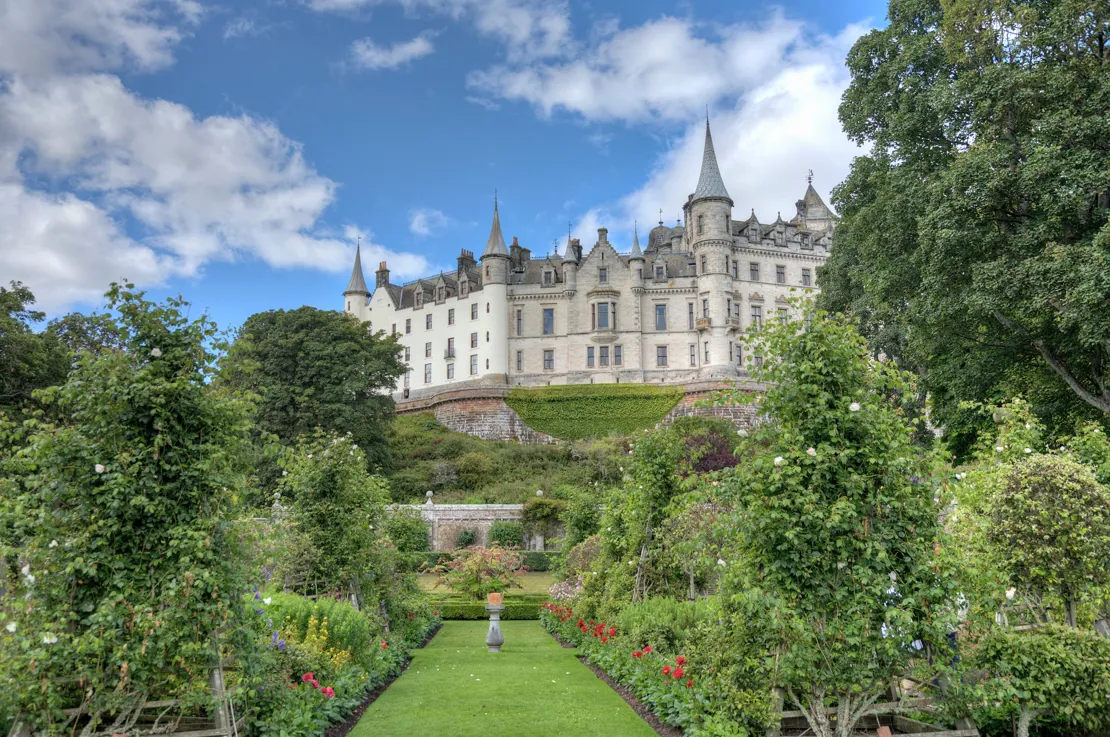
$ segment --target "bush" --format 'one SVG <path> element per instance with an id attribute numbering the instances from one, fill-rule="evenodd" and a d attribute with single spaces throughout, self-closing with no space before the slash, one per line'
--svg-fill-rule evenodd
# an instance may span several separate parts
<path id="1" fill-rule="evenodd" d="M 558 551 L 524 551 L 523 556 L 524 565 L 529 571 L 536 572 L 546 572 L 557 569 L 562 560 L 563 554 Z"/>
<path id="2" fill-rule="evenodd" d="M 576 545 L 566 553 L 565 562 L 563 572 L 567 579 L 591 570 L 601 551 L 601 537 L 597 535 L 592 535 Z"/>
<path id="3" fill-rule="evenodd" d="M 460 530 L 456 537 L 455 547 L 458 549 L 465 549 L 475 544 L 477 540 L 477 531 L 473 528 L 465 528 Z"/>
<path id="4" fill-rule="evenodd" d="M 271 618 L 284 638 L 301 643 L 310 631 L 320 638 L 321 651 L 346 651 L 351 662 L 364 668 L 370 668 L 376 654 L 375 647 L 380 626 L 372 627 L 369 619 L 346 602 L 329 597 L 320 597 L 314 600 L 293 594 L 273 593 L 267 597 L 272 604 L 261 606 L 267 617 Z"/>
<path id="5" fill-rule="evenodd" d="M 598 532 L 600 517 L 600 505 L 597 493 L 585 490 L 573 490 L 570 494 L 565 508 L 562 514 L 562 521 L 564 525 L 565 535 L 563 543 L 565 550 L 573 547 L 590 536 Z"/>
<path id="6" fill-rule="evenodd" d="M 491 545 L 497 544 L 505 548 L 522 548 L 524 543 L 524 533 L 522 524 L 518 522 L 502 521 L 496 521 L 491 524 L 489 536 L 489 540 Z"/>
<path id="7" fill-rule="evenodd" d="M 445 620 L 487 620 L 490 615 L 483 603 L 473 602 L 452 601 L 438 603 L 440 617 Z M 542 600 L 526 603 L 506 603 L 500 618 L 504 620 L 537 620 L 539 617 Z"/>
<path id="8" fill-rule="evenodd" d="M 526 570 L 521 552 L 494 546 L 489 548 L 471 547 L 457 551 L 450 560 L 428 570 L 436 576 L 435 586 L 443 585 L 472 599 L 483 599 L 490 592 L 503 592 L 511 587 L 521 588 L 516 577 Z"/>
<path id="9" fill-rule="evenodd" d="M 527 389 L 518 387 L 512 389 L 505 402 L 532 428 L 560 439 L 569 440 L 602 437 L 612 433 L 631 435 L 658 424 L 684 396 L 681 388 L 655 386 L 640 384 L 599 384 L 595 385 L 567 385 Z"/>
<path id="10" fill-rule="evenodd" d="M 467 452 L 459 457 L 455 463 L 459 482 L 464 489 L 476 489 L 486 485 L 497 470 L 495 463 L 487 454 L 479 452 Z"/>
<path id="11" fill-rule="evenodd" d="M 531 532 L 547 535 L 552 528 L 558 523 L 568 504 L 563 500 L 537 496 L 529 498 L 523 505 L 522 514 L 522 521 L 525 528 Z"/>
<path id="12" fill-rule="evenodd" d="M 400 553 L 411 553 L 426 552 L 429 547 L 429 525 L 420 516 L 418 511 L 402 507 L 393 509 L 392 513 L 386 521 L 386 531 Z"/>

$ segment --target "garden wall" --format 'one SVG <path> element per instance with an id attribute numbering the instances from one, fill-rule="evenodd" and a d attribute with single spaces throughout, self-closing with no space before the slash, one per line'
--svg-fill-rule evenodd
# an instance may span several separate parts
<path id="1" fill-rule="evenodd" d="M 422 519 L 429 524 L 430 546 L 433 551 L 449 551 L 455 549 L 459 533 L 466 529 L 473 529 L 476 533 L 475 545 L 488 546 L 490 528 L 495 521 L 521 521 L 523 504 L 426 504 L 411 506 L 419 511 Z M 525 532 L 524 547 L 528 550 L 544 550 L 544 536 L 534 535 Z M 555 529 L 555 536 L 562 536 L 562 530 Z"/>

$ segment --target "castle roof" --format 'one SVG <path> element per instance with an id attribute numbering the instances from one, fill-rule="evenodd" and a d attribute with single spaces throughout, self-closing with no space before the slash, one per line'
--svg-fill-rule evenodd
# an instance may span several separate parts
<path id="1" fill-rule="evenodd" d="M 707 198 L 721 198 L 732 202 L 723 182 L 716 157 L 708 120 L 706 122 L 705 140 L 702 165 L 697 186 L 692 197 L 692 201 Z"/>
<path id="2" fill-rule="evenodd" d="M 503 236 L 499 220 L 498 207 L 495 200 L 495 206 L 493 220 L 489 237 L 482 258 L 489 256 L 509 256 L 509 252 L 506 246 Z"/>
<path id="3" fill-rule="evenodd" d="M 360 246 L 356 246 L 356 255 L 352 274 L 344 294 L 353 293 L 362 293 L 369 294 L 364 277 L 361 265 L 360 252 Z"/>

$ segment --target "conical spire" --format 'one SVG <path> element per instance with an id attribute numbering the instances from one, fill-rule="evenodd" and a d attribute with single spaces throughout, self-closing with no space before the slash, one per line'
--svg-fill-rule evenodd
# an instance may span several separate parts
<path id="1" fill-rule="evenodd" d="M 499 220 L 498 207 L 495 196 L 495 204 L 494 215 L 489 238 L 482 257 L 491 256 L 510 256 L 504 240 Z"/>
<path id="2" fill-rule="evenodd" d="M 354 293 L 358 293 L 369 294 L 364 278 L 360 256 L 360 245 L 356 245 L 356 255 L 353 270 L 347 287 L 343 294 Z"/>
<path id="3" fill-rule="evenodd" d="M 718 165 L 708 120 L 707 117 L 703 158 L 698 184 L 692 199 L 696 200 L 706 198 L 721 198 L 732 202 L 723 182 Z"/>
<path id="4" fill-rule="evenodd" d="M 634 225 L 634 240 L 632 250 L 630 256 L 630 260 L 636 259 L 643 260 L 643 256 L 638 239 L 638 225 Z"/>

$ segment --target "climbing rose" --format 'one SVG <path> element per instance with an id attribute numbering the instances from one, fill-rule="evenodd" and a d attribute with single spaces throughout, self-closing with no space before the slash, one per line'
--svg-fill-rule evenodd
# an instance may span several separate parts
<path id="1" fill-rule="evenodd" d="M 151 350 L 150 354 L 151 356 L 156 358 L 161 357 L 162 353 L 160 349 L 156 347 Z"/>
<path id="2" fill-rule="evenodd" d="M 807 454 L 811 456 L 815 456 L 816 452 L 815 448 L 811 447 L 807 449 Z"/>
<path id="3" fill-rule="evenodd" d="M 669 665 L 665 665 L 662 669 L 662 673 L 665 675 L 670 675 L 672 670 L 670 666 Z"/>
<path id="4" fill-rule="evenodd" d="M 104 473 L 105 469 L 106 470 L 104 465 L 100 464 L 95 464 L 94 468 L 95 472 L 99 474 Z"/>
<path id="5" fill-rule="evenodd" d="M 781 456 L 779 456 L 774 459 L 774 464 L 776 467 L 781 466 L 784 462 L 784 458 Z"/>

